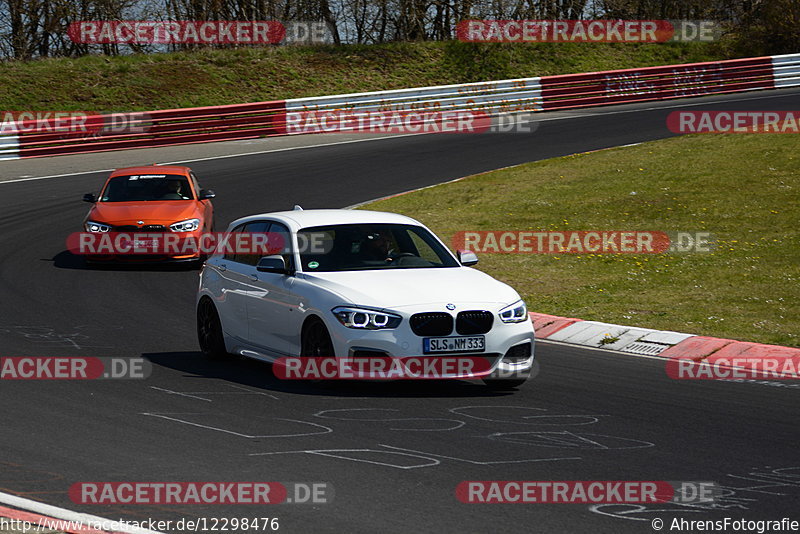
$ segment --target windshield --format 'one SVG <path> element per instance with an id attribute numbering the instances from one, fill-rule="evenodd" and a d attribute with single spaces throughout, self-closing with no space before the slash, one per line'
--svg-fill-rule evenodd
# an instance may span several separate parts
<path id="1" fill-rule="evenodd" d="M 307 228 L 298 232 L 298 243 L 303 272 L 326 272 L 377 269 L 430 268 L 455 267 L 460 266 L 446 248 L 426 229 L 415 225 L 389 224 L 349 224 Z"/>
<path id="2" fill-rule="evenodd" d="M 109 180 L 100 198 L 101 202 L 159 201 L 170 200 L 189 200 L 194 198 L 188 179 L 181 175 L 157 174 L 143 174 L 137 175 L 118 176 Z"/>

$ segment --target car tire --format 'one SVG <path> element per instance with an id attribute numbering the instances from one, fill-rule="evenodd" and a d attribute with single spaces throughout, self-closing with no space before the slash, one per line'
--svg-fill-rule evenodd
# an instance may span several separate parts
<path id="1" fill-rule="evenodd" d="M 520 386 L 526 382 L 528 378 L 514 379 L 509 379 L 496 378 L 492 379 L 482 379 L 485 385 L 492 389 L 499 390 L 508 390 L 516 388 Z"/>
<path id="2" fill-rule="evenodd" d="M 304 325 L 301 337 L 301 357 L 335 357 L 332 341 L 327 329 L 320 319 L 310 320 L 310 321 Z"/>
<path id="3" fill-rule="evenodd" d="M 205 356 L 214 359 L 218 359 L 228 355 L 225 345 L 221 322 L 216 308 L 211 300 L 207 298 L 203 298 L 198 306 L 197 317 L 197 328 L 198 340 L 201 351 Z"/>

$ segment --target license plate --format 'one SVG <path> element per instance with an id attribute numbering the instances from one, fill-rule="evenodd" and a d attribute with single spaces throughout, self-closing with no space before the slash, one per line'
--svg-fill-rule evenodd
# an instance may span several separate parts
<path id="1" fill-rule="evenodd" d="M 158 246 L 158 239 L 141 239 L 139 240 L 134 240 L 133 243 L 134 248 L 154 248 Z"/>
<path id="2" fill-rule="evenodd" d="M 445 337 L 423 338 L 423 352 L 426 354 L 452 352 L 481 352 L 485 350 L 485 336 L 459 336 L 457 337 Z"/>

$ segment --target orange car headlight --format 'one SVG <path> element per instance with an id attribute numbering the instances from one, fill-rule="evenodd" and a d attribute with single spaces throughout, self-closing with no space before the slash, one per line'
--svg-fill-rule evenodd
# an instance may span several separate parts
<path id="1" fill-rule="evenodd" d="M 197 230 L 200 226 L 200 219 L 194 218 L 174 223 L 169 226 L 170 230 L 174 232 L 189 232 Z"/>

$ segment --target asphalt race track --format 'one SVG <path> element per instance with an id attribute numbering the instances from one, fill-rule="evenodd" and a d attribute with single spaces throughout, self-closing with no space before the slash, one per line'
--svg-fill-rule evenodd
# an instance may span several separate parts
<path id="1" fill-rule="evenodd" d="M 661 360 L 541 343 L 536 348 L 541 373 L 515 392 L 494 393 L 472 382 L 304 384 L 276 380 L 262 363 L 231 358 L 224 362 L 207 361 L 198 354 L 194 323 L 197 271 L 176 266 L 89 268 L 64 250 L 66 234 L 78 230 L 88 205 L 79 200 L 84 192 L 98 190 L 105 173 L 0 184 L 0 356 L 50 356 L 145 357 L 154 364 L 148 380 L 55 381 L 0 381 L 0 491 L 112 519 L 279 517 L 281 532 L 487 533 L 492 532 L 653 532 L 652 519 L 798 519 L 800 383 L 675 381 L 667 377 Z M 297 202 L 306 208 L 339 207 L 479 172 L 533 160 L 666 137 L 665 117 L 679 102 L 609 108 L 544 122 L 531 134 L 422 135 L 190 163 L 205 187 L 215 189 L 219 230 L 238 216 L 289 208 Z M 727 489 L 715 504 L 692 505 L 462 504 L 454 497 L 457 483 L 468 480 L 632 480 L 713 481 Z M 226 506 L 81 506 L 69 501 L 67 488 L 79 481 L 242 481 L 327 482 L 334 498 L 327 504 L 283 504 L 270 507 Z M 697 110 L 797 110 L 800 89 L 685 100 Z"/>

